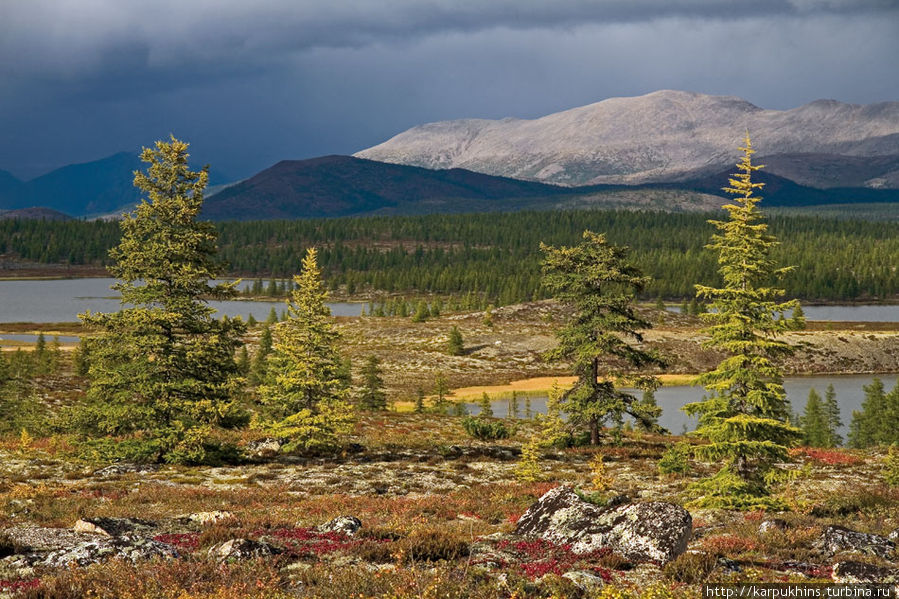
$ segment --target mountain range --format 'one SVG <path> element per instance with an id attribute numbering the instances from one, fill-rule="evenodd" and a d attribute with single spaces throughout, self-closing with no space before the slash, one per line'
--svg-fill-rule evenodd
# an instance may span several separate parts
<path id="1" fill-rule="evenodd" d="M 134 171 L 143 169 L 146 165 L 140 159 L 138 153 L 121 152 L 90 162 L 68 165 L 26 182 L 21 181 L 6 171 L 0 171 L 0 210 L 10 210 L 37 207 L 49 208 L 73 216 L 89 216 L 116 213 L 131 209 L 141 199 L 141 192 L 133 186 Z M 210 182 L 224 182 L 226 178 L 210 170 Z"/>
<path id="2" fill-rule="evenodd" d="M 535 119 L 461 120 L 420 125 L 354 155 L 283 161 L 243 181 L 231 182 L 212 171 L 204 211 L 206 218 L 240 220 L 274 218 L 336 217 L 354 215 L 597 207 L 640 207 L 671 210 L 697 210 L 721 206 L 721 190 L 734 168 L 744 130 L 752 133 L 757 162 L 767 164 L 757 180 L 765 182 L 765 205 L 800 206 L 837 203 L 899 201 L 899 102 L 860 106 L 822 100 L 788 111 L 763 110 L 740 98 L 671 91 L 662 91 L 635 98 L 615 98 Z M 0 212 L 38 206 L 79 217 L 121 214 L 140 200 L 140 192 L 132 186 L 133 171 L 144 167 L 136 153 L 122 152 L 97 161 L 66 166 L 24 183 L 0 169 Z M 22 215 L 51 214 L 31 211 Z"/>
<path id="3" fill-rule="evenodd" d="M 663 90 L 639 97 L 611 99 L 533 119 L 466 119 L 423 124 L 401 133 L 383 143 L 356 153 L 356 157 L 429 168 L 464 168 L 483 173 L 565 185 L 585 185 L 601 183 L 630 184 L 688 181 L 729 168 L 736 162 L 745 131 L 751 132 L 759 162 L 766 163 L 768 171 L 803 185 L 822 188 L 843 187 L 899 188 L 899 101 L 859 106 L 822 99 L 788 111 L 765 110 L 735 96 L 715 96 L 679 91 Z"/>

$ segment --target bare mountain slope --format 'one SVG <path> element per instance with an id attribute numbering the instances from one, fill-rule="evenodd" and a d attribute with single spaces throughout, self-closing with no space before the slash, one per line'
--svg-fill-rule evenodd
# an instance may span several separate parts
<path id="1" fill-rule="evenodd" d="M 866 186 L 899 188 L 899 102 L 855 106 L 824 99 L 787 111 L 765 110 L 737 97 L 664 90 L 633 98 L 615 98 L 531 120 L 515 119 L 492 120 L 470 119 L 432 123 L 414 127 L 377 146 L 356 153 L 357 157 L 429 168 L 463 168 L 483 173 L 568 185 L 603 183 L 638 183 L 682 180 L 696 177 L 697 172 L 715 172 L 737 160 L 738 146 L 746 129 L 750 131 L 760 156 L 782 156 L 772 166 L 772 171 L 802 183 L 826 187 Z M 828 173 L 823 181 L 815 177 L 822 169 Z M 859 160 L 876 156 L 876 161 Z"/>

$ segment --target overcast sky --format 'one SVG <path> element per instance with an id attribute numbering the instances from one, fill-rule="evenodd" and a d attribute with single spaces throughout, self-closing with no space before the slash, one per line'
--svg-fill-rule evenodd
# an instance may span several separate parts
<path id="1" fill-rule="evenodd" d="M 640 95 L 663 88 L 740 96 L 764 108 L 788 109 L 822 97 L 860 104 L 899 99 L 899 0 L 396 0 L 54 0 L 0 0 L 0 167 L 26 179 L 67 163 L 90 161 L 123 150 L 135 151 L 171 133 L 192 143 L 193 158 L 235 178 L 245 177 L 283 159 L 298 159 L 333 153 L 350 154 L 423 122 L 468 117 L 535 117 L 612 97 Z"/>

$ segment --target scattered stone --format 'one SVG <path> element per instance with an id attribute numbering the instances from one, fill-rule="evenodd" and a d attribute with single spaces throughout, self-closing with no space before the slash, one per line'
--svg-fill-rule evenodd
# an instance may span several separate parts
<path id="1" fill-rule="evenodd" d="M 787 521 L 777 518 L 766 520 L 759 525 L 758 533 L 764 535 L 776 531 L 786 530 L 788 527 Z"/>
<path id="2" fill-rule="evenodd" d="M 351 536 L 356 534 L 361 528 L 362 524 L 361 520 L 353 516 L 340 516 L 316 528 L 317 532 L 329 533 L 340 533 Z"/>
<path id="3" fill-rule="evenodd" d="M 885 559 L 889 558 L 897 545 L 887 537 L 854 531 L 841 526 L 832 525 L 825 528 L 819 540 L 819 545 L 823 550 L 831 555 L 841 552 L 852 552 L 868 554 Z"/>
<path id="4" fill-rule="evenodd" d="M 248 443 L 244 451 L 247 456 L 252 459 L 264 459 L 274 457 L 278 455 L 282 446 L 282 442 L 278 439 L 272 438 L 264 438 Z"/>
<path id="5" fill-rule="evenodd" d="M 203 525 L 207 525 L 234 518 L 234 516 L 231 512 L 225 511 L 209 511 L 207 512 L 200 512 L 178 517 L 177 519 L 183 521 Z"/>
<path id="6" fill-rule="evenodd" d="M 73 564 L 84 566 L 114 558 L 134 562 L 156 558 L 179 558 L 178 553 L 173 546 L 151 539 L 141 538 L 115 538 L 98 536 L 91 540 L 50 552 L 40 561 L 41 565 L 53 568 L 63 568 Z"/>
<path id="7" fill-rule="evenodd" d="M 887 536 L 887 538 L 895 543 L 899 542 L 899 529 L 897 529 L 893 531 Z"/>
<path id="8" fill-rule="evenodd" d="M 577 587 L 587 593 L 592 593 L 602 588 L 605 584 L 604 580 L 599 576 L 583 571 L 571 571 L 563 574 L 562 577 L 568 579 Z"/>
<path id="9" fill-rule="evenodd" d="M 899 583 L 899 570 L 891 569 L 853 561 L 844 561 L 833 564 L 832 577 L 834 582 L 842 584 L 856 584 L 865 583 L 894 584 Z"/>
<path id="10" fill-rule="evenodd" d="M 601 508 L 580 499 L 570 487 L 560 486 L 549 491 L 527 510 L 518 522 L 515 534 L 543 539 L 557 545 L 570 545 L 573 553 L 584 554 L 606 547 L 630 561 L 667 563 L 686 551 L 692 528 L 692 519 L 688 511 L 677 505 L 661 502 L 637 503 Z"/>
<path id="11" fill-rule="evenodd" d="M 213 559 L 223 562 L 228 561 L 239 561 L 263 557 L 269 557 L 278 554 L 281 550 L 267 543 L 255 541 L 248 539 L 238 538 L 229 540 L 211 547 L 208 551 L 208 556 Z"/>
<path id="12" fill-rule="evenodd" d="M 92 475 L 96 476 L 105 477 L 133 473 L 137 473 L 154 472 L 160 469 L 160 465 L 154 464 L 147 464 L 127 463 L 123 462 L 110 465 L 95 471 Z"/>
<path id="13" fill-rule="evenodd" d="M 83 518 L 78 520 L 73 527 L 74 532 L 102 535 L 110 537 L 138 533 L 148 533 L 157 527 L 155 522 L 133 518 L 115 518 L 102 517 L 98 518 Z"/>

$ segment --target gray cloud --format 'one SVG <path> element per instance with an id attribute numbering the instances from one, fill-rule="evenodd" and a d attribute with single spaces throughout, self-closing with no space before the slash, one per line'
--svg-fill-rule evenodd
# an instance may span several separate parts
<path id="1" fill-rule="evenodd" d="M 281 159 L 355 151 L 423 121 L 465 117 L 532 117 L 614 96 L 635 95 L 665 88 L 738 95 L 767 108 L 788 108 L 823 96 L 856 103 L 899 98 L 893 60 L 899 53 L 899 2 L 892 0 L 761 0 L 731 3 L 718 0 L 477 0 L 380 0 L 239 2 L 166 0 L 144 3 L 113 0 L 32 0 L 0 3 L 0 167 L 30 174 L 69 162 L 93 159 L 123 149 L 138 147 L 173 132 L 194 142 L 194 154 L 240 177 Z"/>

